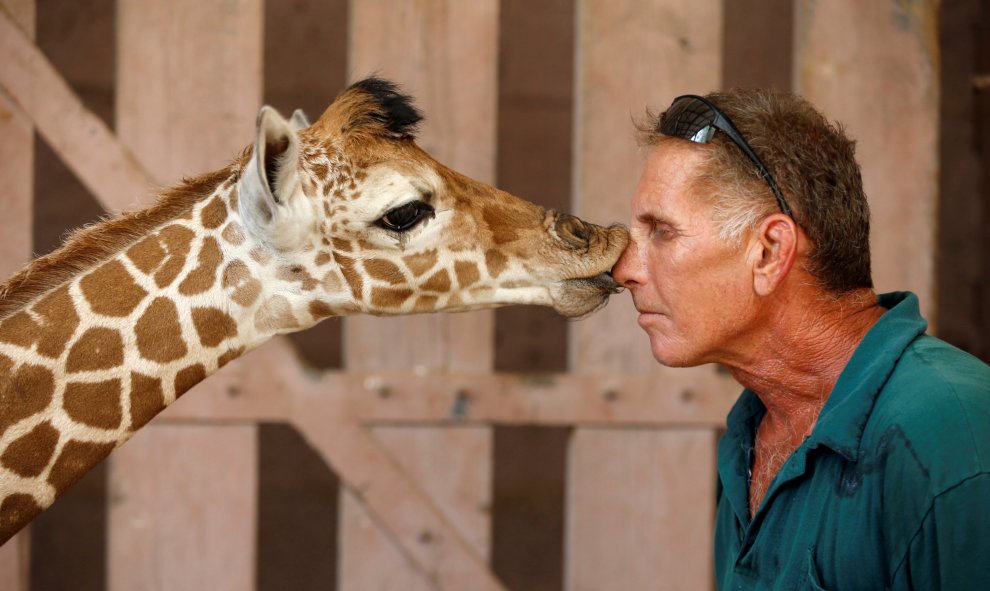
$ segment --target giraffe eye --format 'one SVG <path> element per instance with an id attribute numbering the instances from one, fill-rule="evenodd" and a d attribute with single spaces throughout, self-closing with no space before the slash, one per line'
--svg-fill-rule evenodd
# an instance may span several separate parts
<path id="1" fill-rule="evenodd" d="M 399 232 L 404 232 L 410 229 L 416 225 L 422 220 L 428 217 L 433 217 L 434 213 L 434 209 L 429 205 L 421 201 L 412 201 L 403 205 L 393 209 L 384 214 L 375 224 L 387 230 Z"/>

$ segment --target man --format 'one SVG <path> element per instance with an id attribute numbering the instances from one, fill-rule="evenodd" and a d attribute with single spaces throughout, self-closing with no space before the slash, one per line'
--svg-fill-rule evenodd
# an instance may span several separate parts
<path id="1" fill-rule="evenodd" d="M 719 589 L 990 589 L 990 367 L 926 333 L 916 296 L 910 293 L 874 294 L 870 270 L 869 213 L 852 142 L 804 100 L 789 94 L 766 91 L 735 91 L 677 98 L 667 111 L 641 128 L 649 153 L 633 199 L 632 241 L 612 272 L 616 280 L 630 291 L 656 360 L 668 366 L 724 364 L 745 389 L 727 418 L 727 432 L 719 443 L 719 481 L 715 541 L 715 571 Z"/>

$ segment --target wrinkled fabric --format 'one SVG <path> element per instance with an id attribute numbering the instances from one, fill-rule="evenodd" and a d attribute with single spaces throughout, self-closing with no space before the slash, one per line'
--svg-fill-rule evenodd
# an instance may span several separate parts
<path id="1" fill-rule="evenodd" d="M 719 475 L 714 555 L 717 586 L 721 590 L 882 590 L 990 589 L 990 367 L 964 352 L 926 334 L 927 324 L 920 315 L 916 295 L 902 292 L 880 295 L 880 302 L 887 310 L 862 341 L 839 378 L 811 434 L 780 469 L 751 522 L 748 511 L 748 486 L 755 432 L 766 409 L 754 392 L 745 389 L 727 418 L 727 431 L 718 444 Z"/>

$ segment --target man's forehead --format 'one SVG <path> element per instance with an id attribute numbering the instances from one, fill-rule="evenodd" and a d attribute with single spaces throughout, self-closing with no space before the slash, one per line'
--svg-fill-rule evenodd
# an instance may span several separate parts
<path id="1" fill-rule="evenodd" d="M 664 142 L 651 149 L 633 199 L 633 216 L 648 215 L 656 219 L 673 217 L 701 205 L 695 184 L 701 165 L 705 160 L 705 153 L 691 149 L 692 143 L 682 142 Z"/>

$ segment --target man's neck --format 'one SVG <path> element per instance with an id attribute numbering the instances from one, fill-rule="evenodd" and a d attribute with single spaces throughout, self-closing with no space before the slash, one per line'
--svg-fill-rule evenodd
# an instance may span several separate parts
<path id="1" fill-rule="evenodd" d="M 729 367 L 736 380 L 759 396 L 767 409 L 766 418 L 793 432 L 794 436 L 808 435 L 797 431 L 810 430 L 842 371 L 863 338 L 884 312 L 872 290 L 863 289 L 839 298 L 830 297 L 817 290 L 810 289 L 768 311 L 766 328 L 744 361 Z"/>

